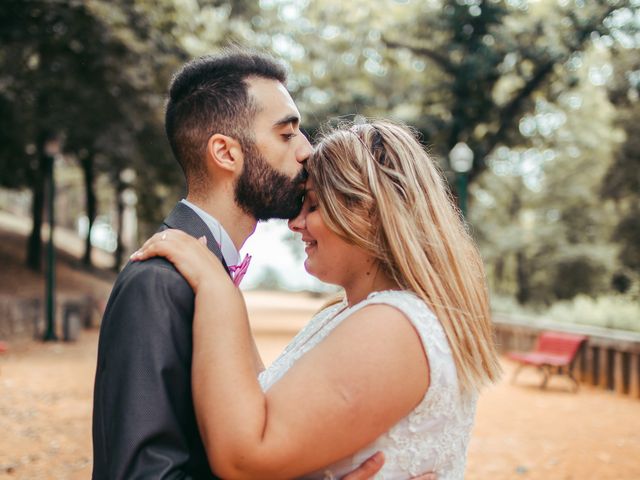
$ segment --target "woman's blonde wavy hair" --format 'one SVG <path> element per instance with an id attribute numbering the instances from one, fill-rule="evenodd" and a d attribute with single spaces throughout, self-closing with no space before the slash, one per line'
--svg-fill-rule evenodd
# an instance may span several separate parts
<path id="1" fill-rule="evenodd" d="M 498 379 L 501 372 L 494 344 L 487 289 L 482 262 L 453 202 L 440 171 L 409 128 L 387 121 L 381 120 L 350 126 L 343 125 L 324 134 L 307 164 L 309 176 L 313 182 L 324 221 L 331 230 L 348 242 L 358 246 L 371 254 L 381 267 L 400 287 L 414 292 L 421 297 L 437 316 L 447 336 L 457 368 L 459 382 L 464 391 L 476 391 L 483 385 Z"/>

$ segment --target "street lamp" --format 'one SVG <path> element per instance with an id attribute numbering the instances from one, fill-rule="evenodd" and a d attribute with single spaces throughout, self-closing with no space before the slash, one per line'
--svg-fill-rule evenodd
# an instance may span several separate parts
<path id="1" fill-rule="evenodd" d="M 465 142 L 458 142 L 449 153 L 450 166 L 456 174 L 459 207 L 462 214 L 466 219 L 467 213 L 468 179 L 468 174 L 473 165 L 474 154 L 470 147 Z"/>
<path id="2" fill-rule="evenodd" d="M 45 170 L 47 181 L 49 237 L 47 252 L 47 266 L 45 274 L 46 318 L 46 328 L 43 339 L 45 341 L 56 341 L 57 337 L 55 331 L 55 260 L 54 237 L 54 227 L 55 223 L 54 210 L 55 188 L 54 167 L 55 159 L 59 155 L 61 148 L 61 141 L 58 135 L 49 135 L 44 144 Z"/>

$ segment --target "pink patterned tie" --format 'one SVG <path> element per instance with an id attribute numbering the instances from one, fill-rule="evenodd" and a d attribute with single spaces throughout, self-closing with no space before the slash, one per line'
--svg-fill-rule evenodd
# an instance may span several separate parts
<path id="1" fill-rule="evenodd" d="M 233 283 L 237 288 L 245 275 L 249 267 L 250 262 L 252 257 L 247 254 L 244 258 L 241 263 L 237 265 L 233 265 L 228 267 L 232 275 Z"/>

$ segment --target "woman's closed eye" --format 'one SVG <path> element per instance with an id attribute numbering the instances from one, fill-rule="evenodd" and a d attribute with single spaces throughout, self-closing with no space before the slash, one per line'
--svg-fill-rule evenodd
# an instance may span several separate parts
<path id="1" fill-rule="evenodd" d="M 315 192 L 312 190 L 307 190 L 305 194 L 304 202 L 302 207 L 308 212 L 313 212 L 317 210 L 319 205 Z"/>

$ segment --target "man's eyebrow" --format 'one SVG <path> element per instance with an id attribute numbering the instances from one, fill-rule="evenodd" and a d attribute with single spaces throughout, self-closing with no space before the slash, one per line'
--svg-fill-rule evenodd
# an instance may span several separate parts
<path id="1" fill-rule="evenodd" d="M 291 123 L 292 124 L 296 125 L 300 123 L 300 118 L 296 115 L 295 114 L 291 114 L 279 120 L 274 123 L 274 127 L 278 127 L 286 125 Z"/>

